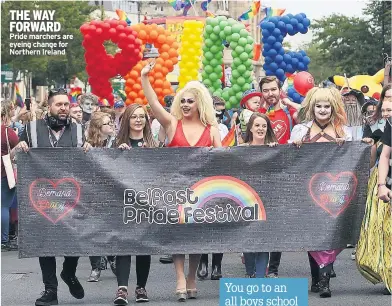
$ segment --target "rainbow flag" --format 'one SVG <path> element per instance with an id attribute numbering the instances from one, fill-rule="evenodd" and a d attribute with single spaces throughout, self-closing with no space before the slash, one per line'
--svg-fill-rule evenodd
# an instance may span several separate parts
<path id="1" fill-rule="evenodd" d="M 126 21 L 128 25 L 131 25 L 131 21 L 127 16 L 125 12 L 119 9 L 116 9 L 116 12 L 120 20 L 125 21 Z"/>
<path id="2" fill-rule="evenodd" d="M 82 94 L 82 89 L 79 87 L 75 87 L 73 88 L 72 88 L 69 94 L 70 100 L 69 98 L 70 102 L 71 103 L 77 104 L 75 103 L 77 103 L 77 99 L 78 95 Z"/>
<path id="3" fill-rule="evenodd" d="M 208 6 L 212 0 L 206 0 L 201 3 L 201 9 L 206 13 L 207 17 L 215 17 L 215 13 L 214 15 L 211 11 L 208 10 Z"/>
<path id="4" fill-rule="evenodd" d="M 110 104 L 107 99 L 103 98 L 98 98 L 98 105 L 102 107 L 110 107 Z"/>
<path id="5" fill-rule="evenodd" d="M 248 20 L 255 16 L 259 13 L 260 7 L 261 5 L 260 0 L 255 0 L 257 1 L 254 1 L 249 9 L 241 15 L 238 18 L 239 21 L 244 20 Z"/>
<path id="6" fill-rule="evenodd" d="M 279 9 L 268 7 L 267 6 L 264 10 L 265 14 L 265 18 L 264 16 L 263 21 L 264 19 L 276 16 L 281 16 L 285 11 L 285 9 Z"/>
<path id="7" fill-rule="evenodd" d="M 195 2 L 197 0 L 168 0 L 169 4 L 177 11 L 183 9 L 183 16 L 187 16 L 189 10 Z"/>
<path id="8" fill-rule="evenodd" d="M 233 126 L 232 126 L 229 132 L 222 141 L 222 145 L 223 147 L 227 147 L 236 146 L 237 145 L 236 134 L 236 125 L 235 125 Z"/>
<path id="9" fill-rule="evenodd" d="M 15 82 L 15 87 L 16 101 L 16 105 L 20 107 L 21 108 L 25 107 L 24 106 L 24 102 L 19 89 L 18 85 Z"/>

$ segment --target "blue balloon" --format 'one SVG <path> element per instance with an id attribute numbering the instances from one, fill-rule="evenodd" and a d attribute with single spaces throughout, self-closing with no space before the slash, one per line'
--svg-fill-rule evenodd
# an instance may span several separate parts
<path id="1" fill-rule="evenodd" d="M 286 24 L 281 20 L 280 20 L 277 25 L 277 28 L 282 31 L 283 30 L 287 29 L 286 28 Z"/>
<path id="2" fill-rule="evenodd" d="M 287 93 L 289 97 L 292 97 L 294 93 L 296 93 L 295 89 L 291 87 L 292 88 L 288 88 Z"/>
<path id="3" fill-rule="evenodd" d="M 306 52 L 304 50 L 300 50 L 299 52 L 304 58 L 306 56 Z"/>
<path id="4" fill-rule="evenodd" d="M 288 33 L 290 36 L 294 36 L 297 32 L 294 28 L 293 30 L 288 31 Z"/>
<path id="5" fill-rule="evenodd" d="M 306 34 L 308 32 L 308 28 L 304 27 L 304 28 L 298 31 L 302 34 Z"/>
<path id="6" fill-rule="evenodd" d="M 308 65 L 303 64 L 305 65 L 303 66 L 305 66 L 303 71 L 308 71 Z"/>
<path id="7" fill-rule="evenodd" d="M 266 30 L 268 29 L 268 22 L 266 21 L 262 21 L 260 25 L 261 29 Z"/>
<path id="8" fill-rule="evenodd" d="M 279 20 L 277 17 L 271 17 L 270 19 L 269 17 L 269 22 L 271 22 L 275 24 L 276 26 L 278 24 Z"/>
<path id="9" fill-rule="evenodd" d="M 302 15 L 298 14 L 296 15 L 295 16 L 296 20 L 297 18 L 298 23 L 302 23 L 302 22 L 304 18 Z"/>
<path id="10" fill-rule="evenodd" d="M 262 31 L 262 35 L 263 39 L 265 37 L 267 37 L 271 35 L 269 31 L 267 29 L 263 29 Z"/>
<path id="11" fill-rule="evenodd" d="M 279 53 L 275 58 L 275 60 L 274 58 L 275 63 L 280 64 L 282 61 L 283 63 L 283 55 L 282 57 Z"/>
<path id="12" fill-rule="evenodd" d="M 277 41 L 282 43 L 284 39 L 284 36 L 283 35 L 279 35 L 279 37 L 277 37 Z"/>
<path id="13" fill-rule="evenodd" d="M 279 68 L 284 70 L 285 72 L 286 70 L 287 64 L 283 61 L 279 64 Z"/>
<path id="14" fill-rule="evenodd" d="M 279 42 L 275 42 L 272 47 L 273 48 L 278 51 L 282 48 L 282 44 Z"/>
<path id="15" fill-rule="evenodd" d="M 292 58 L 292 62 L 291 63 L 293 67 L 293 68 L 297 68 L 297 66 L 299 62 L 297 58 Z"/>
<path id="16" fill-rule="evenodd" d="M 300 14 L 304 19 L 307 18 L 306 14 L 304 13 L 300 13 Z"/>
<path id="17" fill-rule="evenodd" d="M 305 28 L 303 24 L 302 23 L 298 23 L 297 28 L 297 29 L 301 34 L 305 29 Z"/>
<path id="18" fill-rule="evenodd" d="M 269 69 L 270 65 L 268 64 L 263 64 L 263 68 L 265 71 Z"/>
<path id="19" fill-rule="evenodd" d="M 293 17 L 290 21 L 290 22 L 294 29 L 298 26 L 298 20 L 294 18 Z"/>
<path id="20" fill-rule="evenodd" d="M 299 62 L 297 68 L 298 71 L 304 71 L 305 67 L 305 65 L 301 62 Z"/>
<path id="21" fill-rule="evenodd" d="M 281 21 L 285 23 L 285 24 L 289 24 L 290 22 L 290 18 L 286 15 L 282 17 L 281 16 Z"/>
<path id="22" fill-rule="evenodd" d="M 271 58 L 275 58 L 278 53 L 275 49 L 270 49 L 267 53 L 267 55 L 271 57 Z"/>
<path id="23" fill-rule="evenodd" d="M 270 64 L 270 70 L 274 72 L 278 69 L 278 65 L 274 62 Z"/>
<path id="24" fill-rule="evenodd" d="M 282 47 L 280 50 L 279 48 L 278 54 L 282 55 L 282 57 L 285 53 L 285 51 Z"/>
<path id="25" fill-rule="evenodd" d="M 297 92 L 293 94 L 293 98 L 294 102 L 299 102 L 301 97 L 300 94 L 298 94 Z"/>
<path id="26" fill-rule="evenodd" d="M 292 14 L 287 14 L 286 16 L 290 19 L 294 18 L 294 15 Z"/>
<path id="27" fill-rule="evenodd" d="M 286 27 L 288 33 L 289 33 L 294 30 L 293 25 L 290 23 L 291 24 L 287 24 Z"/>
<path id="28" fill-rule="evenodd" d="M 283 57 L 284 62 L 287 64 L 291 63 L 292 58 L 291 57 L 289 54 L 284 54 Z"/>
<path id="29" fill-rule="evenodd" d="M 306 97 L 301 96 L 300 99 L 300 101 L 298 102 L 302 103 L 305 98 Z"/>
<path id="30" fill-rule="evenodd" d="M 302 23 L 306 28 L 309 27 L 310 23 L 311 23 L 309 19 L 305 17 L 304 18 L 302 22 Z"/>
<path id="31" fill-rule="evenodd" d="M 268 44 L 264 44 L 263 46 L 263 50 L 266 51 L 268 51 L 273 47 L 267 43 Z"/>
<path id="32" fill-rule="evenodd" d="M 295 72 L 295 68 L 291 65 L 293 64 L 287 64 L 286 66 L 286 70 L 287 72 L 292 74 L 293 73 Z"/>
<path id="33" fill-rule="evenodd" d="M 281 34 L 281 33 L 280 29 L 276 28 L 275 28 L 272 33 L 272 35 L 276 38 L 280 36 Z"/>
<path id="34" fill-rule="evenodd" d="M 283 78 L 284 76 L 284 71 L 282 69 L 278 68 L 275 72 L 275 75 L 279 78 Z"/>
<path id="35" fill-rule="evenodd" d="M 302 59 L 302 54 L 298 53 L 300 52 L 295 52 L 294 54 L 294 58 L 298 59 L 300 62 Z"/>
<path id="36" fill-rule="evenodd" d="M 268 44 L 267 39 L 269 36 L 266 36 L 264 37 L 263 35 L 262 40 L 263 45 L 267 44 L 267 42 Z"/>
<path id="37" fill-rule="evenodd" d="M 264 50 L 262 52 L 263 57 L 266 57 L 268 55 L 268 51 Z"/>
<path id="38" fill-rule="evenodd" d="M 267 28 L 265 28 L 271 32 L 275 29 L 275 24 L 271 22 L 267 22 Z"/>
<path id="39" fill-rule="evenodd" d="M 274 74 L 275 73 L 269 70 L 265 70 L 265 74 L 268 76 L 273 76 Z"/>
<path id="40" fill-rule="evenodd" d="M 264 59 L 265 63 L 268 64 L 272 63 L 273 61 L 274 60 L 270 57 L 269 56 L 265 56 Z"/>
<path id="41" fill-rule="evenodd" d="M 267 43 L 271 44 L 272 45 L 276 42 L 276 38 L 273 36 L 269 36 L 267 39 Z"/>

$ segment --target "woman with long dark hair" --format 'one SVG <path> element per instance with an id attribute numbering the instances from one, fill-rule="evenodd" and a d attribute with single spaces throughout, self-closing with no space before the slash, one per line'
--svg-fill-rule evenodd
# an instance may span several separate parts
<path id="1" fill-rule="evenodd" d="M 148 119 L 148 115 L 144 108 L 138 104 L 129 105 L 122 116 L 121 123 L 117 138 L 117 147 L 124 150 L 129 150 L 135 148 L 152 148 L 157 146 L 153 138 L 150 125 Z M 128 285 L 131 263 L 131 255 L 127 256 L 116 256 L 116 273 L 118 288 L 114 302 L 115 305 L 128 305 Z M 149 274 L 151 262 L 151 255 L 141 255 L 136 257 L 136 268 L 137 286 L 135 292 L 135 296 L 136 302 L 149 302 L 146 289 L 145 289 Z"/>

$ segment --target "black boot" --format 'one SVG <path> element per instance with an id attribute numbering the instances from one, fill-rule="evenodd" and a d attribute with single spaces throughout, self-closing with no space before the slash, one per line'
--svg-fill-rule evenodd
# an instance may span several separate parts
<path id="1" fill-rule="evenodd" d="M 332 278 L 336 278 L 336 273 L 335 273 L 333 265 L 332 266 L 330 276 Z"/>
<path id="2" fill-rule="evenodd" d="M 331 297 L 331 291 L 329 287 L 330 285 L 330 273 L 326 272 L 323 272 L 320 276 L 320 280 L 319 284 L 320 290 L 320 297 L 323 298 L 327 298 Z"/>
<path id="3" fill-rule="evenodd" d="M 208 254 L 202 254 L 197 271 L 197 277 L 201 280 L 203 280 L 207 278 L 208 276 Z"/>
<path id="4" fill-rule="evenodd" d="M 222 278 L 221 265 L 217 265 L 219 266 L 214 266 L 212 267 L 211 280 L 218 280 Z"/>
<path id="5" fill-rule="evenodd" d="M 319 267 L 317 263 L 309 253 L 308 254 L 308 255 L 310 267 L 312 279 L 311 290 L 311 292 L 317 293 L 320 291 L 319 284 L 320 278 L 320 274 Z"/>

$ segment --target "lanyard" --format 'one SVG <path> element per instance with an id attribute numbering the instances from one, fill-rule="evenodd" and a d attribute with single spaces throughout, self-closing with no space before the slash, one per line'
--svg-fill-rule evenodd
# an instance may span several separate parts
<path id="1" fill-rule="evenodd" d="M 65 130 L 65 127 L 62 128 L 59 135 L 58 139 L 54 140 L 53 141 L 52 130 L 48 127 L 49 136 L 49 140 L 51 144 L 52 147 L 55 148 L 57 147 L 58 143 L 62 136 Z"/>

